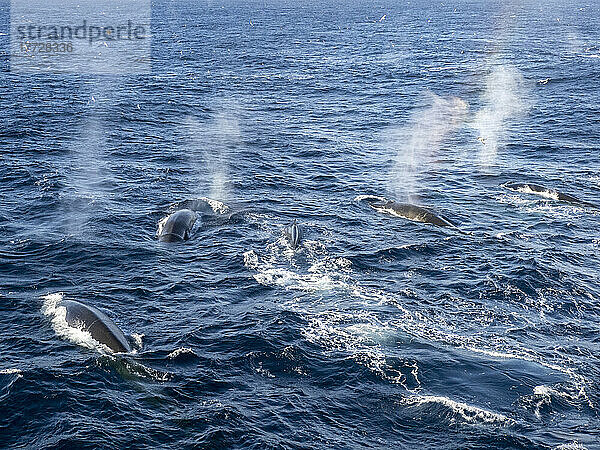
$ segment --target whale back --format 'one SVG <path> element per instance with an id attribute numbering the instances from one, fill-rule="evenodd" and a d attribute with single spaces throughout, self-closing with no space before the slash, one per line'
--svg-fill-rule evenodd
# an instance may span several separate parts
<path id="1" fill-rule="evenodd" d="M 118 327 L 106 314 L 94 307 L 72 300 L 65 300 L 60 303 L 66 308 L 66 320 L 70 327 L 79 328 L 90 333 L 93 339 L 100 343 L 105 345 L 114 352 L 130 352 L 131 348 L 124 334 Z"/>
<path id="2" fill-rule="evenodd" d="M 175 212 L 168 216 L 162 225 L 159 230 L 159 240 L 165 242 L 180 242 L 189 239 L 191 232 L 191 230 L 195 223 L 198 215 L 193 211 L 188 209 L 183 209 Z"/>
<path id="3" fill-rule="evenodd" d="M 286 235 L 288 239 L 290 245 L 294 250 L 298 247 L 301 241 L 302 237 L 302 231 L 295 219 L 294 221 L 286 230 Z"/>
<path id="4" fill-rule="evenodd" d="M 382 202 L 384 201 L 378 201 L 374 202 L 370 202 L 369 205 L 378 212 L 385 213 L 404 218 L 409 220 L 436 225 L 442 227 L 456 227 L 453 223 L 443 217 L 437 215 L 425 208 L 417 205 L 392 201 Z"/>
<path id="5" fill-rule="evenodd" d="M 592 204 L 581 200 L 575 197 L 568 194 L 558 192 L 558 199 L 565 202 L 584 205 L 593 206 Z"/>
<path id="6" fill-rule="evenodd" d="M 524 193 L 536 194 L 542 196 L 549 198 L 558 199 L 558 194 L 556 191 L 537 184 L 529 183 L 509 183 L 505 185 L 505 187 L 512 190 Z"/>
<path id="7" fill-rule="evenodd" d="M 540 185 L 529 183 L 509 183 L 504 186 L 509 189 L 528 194 L 535 194 L 548 199 L 556 200 L 574 204 L 576 204 L 593 207 L 595 206 L 594 204 L 581 200 L 571 195 L 557 191 L 557 190 L 545 187 Z"/>
<path id="8" fill-rule="evenodd" d="M 388 202 L 392 204 L 387 206 L 399 214 L 410 220 L 431 224 L 443 227 L 450 227 L 454 225 L 446 219 L 435 214 L 429 210 L 423 207 L 411 204 L 402 204 L 394 202 Z"/>

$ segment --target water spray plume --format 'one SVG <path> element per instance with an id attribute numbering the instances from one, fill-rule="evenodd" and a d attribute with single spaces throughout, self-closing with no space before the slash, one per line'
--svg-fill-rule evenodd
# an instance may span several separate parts
<path id="1" fill-rule="evenodd" d="M 398 199 L 414 202 L 418 202 L 417 182 L 420 175 L 430 161 L 440 150 L 448 136 L 461 125 L 468 110 L 468 103 L 457 97 L 444 98 L 430 93 L 430 106 L 413 114 L 406 125 L 400 128 L 390 130 L 386 140 L 389 147 L 396 149 L 397 153 L 394 170 L 390 182 L 390 189 Z"/>
<path id="2" fill-rule="evenodd" d="M 525 83 L 522 75 L 515 67 L 502 65 L 495 67 L 487 77 L 485 89 L 482 97 L 483 105 L 474 117 L 473 126 L 478 132 L 478 139 L 482 145 L 479 152 L 480 165 L 487 167 L 494 163 L 497 155 L 498 149 L 504 142 L 506 138 L 506 130 L 509 120 L 522 114 L 528 109 L 525 100 Z"/>

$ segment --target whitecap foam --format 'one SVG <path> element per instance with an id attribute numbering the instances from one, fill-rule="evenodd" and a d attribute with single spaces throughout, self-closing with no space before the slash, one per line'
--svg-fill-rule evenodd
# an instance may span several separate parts
<path id="1" fill-rule="evenodd" d="M 23 372 L 19 369 L 14 368 L 10 368 L 8 369 L 2 369 L 0 370 L 0 374 L 7 374 L 5 375 L 14 374 L 20 374 Z"/>
<path id="2" fill-rule="evenodd" d="M 575 218 L 586 213 L 585 207 L 581 206 L 563 203 L 545 203 L 541 204 L 531 205 L 525 209 L 529 213 L 543 214 L 543 215 L 555 217 L 570 222 Z"/>
<path id="3" fill-rule="evenodd" d="M 535 387 L 533 391 L 534 395 L 545 396 L 549 396 L 553 390 L 547 386 L 543 385 L 539 385 Z"/>
<path id="4" fill-rule="evenodd" d="M 463 347 L 463 349 L 476 353 L 478 353 L 493 357 L 493 358 L 510 359 L 520 359 L 519 356 L 513 353 L 491 350 L 469 346 Z"/>
<path id="5" fill-rule="evenodd" d="M 544 385 L 539 385 L 534 387 L 533 392 L 535 396 L 547 398 L 549 401 L 553 396 L 558 397 L 563 399 L 569 403 L 573 404 L 582 396 L 582 392 L 580 391 L 573 393 L 567 391 L 556 389 L 556 388 Z"/>
<path id="6" fill-rule="evenodd" d="M 308 292 L 323 291 L 329 291 L 338 288 L 344 288 L 343 283 L 332 278 L 331 276 L 317 273 L 300 274 L 284 268 L 273 268 L 269 269 L 265 269 L 253 275 L 255 279 L 259 284 L 270 286 L 275 285 L 290 290 L 296 290 Z"/>
<path id="7" fill-rule="evenodd" d="M 244 265 L 254 271 L 254 277 L 258 283 L 269 286 L 277 286 L 287 290 L 318 294 L 320 298 L 317 302 L 308 304 L 294 300 L 285 303 L 284 307 L 303 315 L 307 321 L 307 326 L 301 332 L 308 341 L 321 346 L 327 351 L 344 351 L 357 363 L 364 366 L 385 380 L 407 386 L 405 375 L 388 364 L 386 356 L 382 351 L 377 341 L 387 340 L 390 331 L 379 321 L 374 313 L 358 306 L 348 311 L 328 308 L 321 300 L 335 293 L 346 292 L 352 297 L 353 283 L 351 279 L 352 263 L 348 258 L 329 256 L 325 245 L 316 241 L 307 246 L 307 257 L 309 265 L 304 272 L 299 269 L 293 259 L 283 260 L 288 257 L 284 245 L 278 241 L 266 247 L 266 255 L 260 257 L 253 249 L 244 253 Z M 415 381 L 411 380 L 410 385 L 414 387 Z M 361 305 L 363 299 L 358 299 Z"/>
<path id="8" fill-rule="evenodd" d="M 531 362 L 563 374 L 569 378 L 573 384 L 574 392 L 567 394 L 570 401 L 584 400 L 591 408 L 595 408 L 586 390 L 590 382 L 573 368 L 569 366 L 569 361 L 560 359 L 556 361 L 549 361 L 541 355 L 533 350 L 513 345 L 500 338 L 482 340 L 478 337 L 469 336 L 455 331 L 457 323 L 445 321 L 437 315 L 434 320 L 414 310 L 408 310 L 394 296 L 380 290 L 366 289 L 356 285 L 351 292 L 355 296 L 363 298 L 366 305 L 376 303 L 393 305 L 403 314 L 399 317 L 383 322 L 380 326 L 388 328 L 393 332 L 401 331 L 417 338 L 432 342 L 437 342 L 474 353 L 480 354 L 494 358 L 511 359 Z M 563 398 L 566 395 L 560 394 Z"/>
<path id="9" fill-rule="evenodd" d="M 141 349 L 143 344 L 143 340 L 144 334 L 132 333 L 131 336 L 137 349 Z"/>
<path id="10" fill-rule="evenodd" d="M 586 448 L 583 444 L 575 441 L 573 442 L 561 444 L 553 448 L 556 450 L 587 450 L 587 446 Z"/>
<path id="11" fill-rule="evenodd" d="M 244 266 L 256 272 L 252 275 L 258 283 L 268 286 L 276 286 L 291 290 L 297 290 L 307 292 L 341 290 L 345 289 L 347 285 L 337 270 L 349 271 L 352 263 L 344 258 L 333 258 L 325 257 L 312 263 L 304 274 L 294 270 L 294 263 L 286 262 L 285 266 L 279 265 L 278 259 L 283 256 L 290 260 L 294 255 L 285 242 L 285 238 L 281 237 L 277 242 L 268 246 L 266 250 L 271 253 L 264 257 L 260 257 L 253 249 L 244 253 Z M 314 249 L 314 245 L 310 247 Z"/>
<path id="12" fill-rule="evenodd" d="M 514 420 L 509 418 L 504 415 L 487 410 L 479 407 L 456 401 L 444 396 L 422 396 L 417 395 L 403 398 L 402 403 L 408 406 L 416 406 L 430 404 L 434 403 L 442 405 L 450 409 L 459 417 L 466 422 L 471 423 L 499 423 L 505 425 L 515 424 Z"/>
<path id="13" fill-rule="evenodd" d="M 496 197 L 496 200 L 500 203 L 504 204 L 508 204 L 516 206 L 527 205 L 535 205 L 537 201 L 527 198 L 527 199 L 515 194 L 503 194 Z"/>
<path id="14" fill-rule="evenodd" d="M 244 261 L 244 266 L 250 269 L 257 269 L 259 264 L 258 260 L 258 256 L 255 252 L 254 250 L 250 250 L 243 253 Z"/>
<path id="15" fill-rule="evenodd" d="M 192 355 L 196 356 L 196 354 L 191 348 L 187 347 L 180 347 L 173 351 L 167 355 L 167 358 L 171 359 L 175 359 L 181 355 Z"/>
<path id="16" fill-rule="evenodd" d="M 539 191 L 534 191 L 528 185 L 516 188 L 516 191 L 523 193 L 537 195 L 546 198 L 554 200 L 559 200 L 559 195 L 557 191 L 550 189 Z"/>
<path id="17" fill-rule="evenodd" d="M 255 369 L 256 372 L 261 375 L 268 378 L 275 378 L 275 375 L 274 375 L 267 369 L 263 367 L 263 363 L 261 362 L 259 362 L 257 367 Z"/>

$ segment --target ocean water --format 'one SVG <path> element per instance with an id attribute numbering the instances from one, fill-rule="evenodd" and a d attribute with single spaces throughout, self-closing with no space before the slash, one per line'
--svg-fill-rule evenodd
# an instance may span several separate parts
<path id="1" fill-rule="evenodd" d="M 158 0 L 152 4 L 152 72 L 136 76 L 10 72 L 7 51 L 1 52 L 0 98 L 0 447 L 59 448 L 444 448 L 600 449 L 600 210 L 506 189 L 507 182 L 532 182 L 566 192 L 588 202 L 600 204 L 600 6 L 594 2 L 377 1 L 293 2 Z M 132 341 L 133 353 L 113 355 L 83 332 L 66 326 L 58 308 L 61 298 L 79 300 L 103 309 Z M 156 240 L 157 225 L 181 200 L 203 198 L 215 200 L 201 215 L 190 241 L 171 245 Z M 461 230 L 440 228 L 379 214 L 359 200 L 368 194 L 427 206 L 455 222 Z M 288 247 L 282 229 L 295 218 L 302 225 L 305 240 L 296 252 Z M 10 4 L 1 1 L 0 16 L 6 23 Z"/>

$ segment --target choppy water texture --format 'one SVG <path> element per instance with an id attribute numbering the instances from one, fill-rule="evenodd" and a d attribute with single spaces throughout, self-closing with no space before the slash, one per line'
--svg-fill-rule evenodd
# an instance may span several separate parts
<path id="1" fill-rule="evenodd" d="M 152 74 L 108 76 L 9 73 L 6 62 L 0 77 L 0 174 L 0 446 L 65 447 L 404 448 L 600 448 L 599 210 L 505 189 L 509 181 L 543 184 L 600 204 L 599 116 L 600 10 L 594 2 L 378 2 L 374 3 L 160 2 L 153 4 Z M 80 331 L 62 327 L 59 298 L 77 299 L 103 309 L 130 336 L 135 352 L 113 356 Z M 155 230 L 175 202 L 204 196 L 224 203 L 230 210 L 203 211 L 192 239 L 179 245 L 157 242 Z M 355 199 L 362 195 L 377 195 L 427 206 L 457 224 L 460 230 L 444 229 L 379 214 Z M 304 241 L 296 253 L 287 246 L 282 231 L 295 217 L 304 228 Z M 9 5 L 4 0 L 0 13 L 6 19 Z"/>

